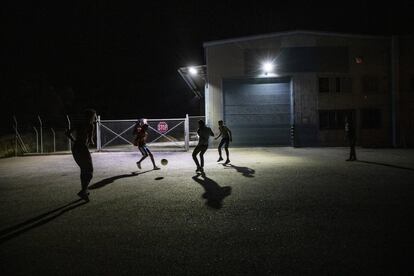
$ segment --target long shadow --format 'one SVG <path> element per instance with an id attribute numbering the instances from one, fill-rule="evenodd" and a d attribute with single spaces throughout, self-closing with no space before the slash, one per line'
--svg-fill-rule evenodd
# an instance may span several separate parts
<path id="1" fill-rule="evenodd" d="M 231 187 L 227 186 L 223 187 L 219 186 L 219 184 L 210 178 L 208 178 L 204 173 L 202 174 L 196 174 L 198 175 L 192 177 L 194 181 L 195 181 L 201 185 L 205 190 L 205 193 L 201 196 L 207 200 L 206 205 L 207 205 L 215 209 L 219 209 L 222 208 L 222 203 L 223 199 L 231 194 Z"/>
<path id="2" fill-rule="evenodd" d="M 104 179 L 89 186 L 89 188 L 90 190 L 102 188 L 103 187 L 114 182 L 114 181 L 119 179 L 129 177 L 133 177 L 142 174 L 152 171 L 153 170 L 147 170 L 149 171 L 138 172 L 140 173 L 134 172 L 133 172 L 129 174 L 124 174 L 111 177 Z"/>
<path id="3" fill-rule="evenodd" d="M 243 175 L 243 176 L 248 177 L 254 177 L 255 170 L 247 167 L 236 166 L 232 164 L 227 165 L 225 164 L 222 165 L 226 167 L 232 167 L 230 168 L 237 169 L 235 170 Z"/>
<path id="4" fill-rule="evenodd" d="M 45 224 L 53 220 L 67 212 L 88 203 L 88 202 L 81 199 L 78 199 L 55 209 L 44 213 L 37 216 L 29 219 L 21 223 L 8 227 L 4 229 L 0 230 L 0 244 L 1 244 L 26 232 L 33 229 Z"/>
<path id="5" fill-rule="evenodd" d="M 359 160 L 355 160 L 358 162 L 370 164 L 379 165 L 389 167 L 401 169 L 414 171 L 414 168 L 405 167 L 389 164 L 377 162 L 369 161 Z"/>

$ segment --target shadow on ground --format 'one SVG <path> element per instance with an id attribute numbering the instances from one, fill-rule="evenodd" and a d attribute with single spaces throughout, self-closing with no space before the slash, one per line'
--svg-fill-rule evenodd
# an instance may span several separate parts
<path id="1" fill-rule="evenodd" d="M 138 173 L 136 172 L 133 172 L 129 174 L 124 174 L 111 177 L 104 179 L 89 186 L 89 188 L 90 190 L 102 188 L 103 187 L 114 182 L 114 181 L 122 178 L 138 176 L 138 175 L 146 173 L 151 171 L 152 170 L 149 170 Z"/>
<path id="2" fill-rule="evenodd" d="M 229 165 L 223 164 L 224 167 L 227 167 L 235 169 L 235 170 L 243 175 L 243 176 L 248 177 L 254 177 L 255 171 L 256 170 L 246 167 L 236 166 L 232 164 Z"/>
<path id="3" fill-rule="evenodd" d="M 369 164 L 378 165 L 389 167 L 400 169 L 409 170 L 414 171 L 414 168 L 404 167 L 390 164 L 377 162 L 369 161 L 359 160 L 355 160 L 358 162 L 365 163 Z"/>
<path id="4" fill-rule="evenodd" d="M 194 181 L 195 181 L 201 185 L 205 190 L 205 193 L 201 196 L 207 200 L 206 205 L 215 209 L 219 209 L 222 208 L 222 201 L 223 201 L 225 197 L 229 196 L 231 193 L 231 187 L 228 186 L 222 187 L 216 182 L 210 178 L 209 178 L 203 173 L 192 177 Z"/>
<path id="5" fill-rule="evenodd" d="M 81 206 L 88 203 L 87 201 L 83 201 L 82 199 L 78 199 L 55 209 L 44 213 L 23 222 L 7 228 L 0 230 L 0 244 L 1 244 L 26 232 L 36 228 L 49 222 L 64 214 L 65 213 Z"/>

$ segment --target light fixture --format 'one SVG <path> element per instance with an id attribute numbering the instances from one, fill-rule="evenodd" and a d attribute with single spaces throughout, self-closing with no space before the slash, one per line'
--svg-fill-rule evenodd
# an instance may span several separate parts
<path id="1" fill-rule="evenodd" d="M 194 76 L 198 74 L 198 71 L 193 67 L 189 67 L 189 73 Z"/>
<path id="2" fill-rule="evenodd" d="M 262 69 L 265 75 L 266 75 L 273 72 L 274 66 L 273 62 L 267 61 L 262 64 Z"/>

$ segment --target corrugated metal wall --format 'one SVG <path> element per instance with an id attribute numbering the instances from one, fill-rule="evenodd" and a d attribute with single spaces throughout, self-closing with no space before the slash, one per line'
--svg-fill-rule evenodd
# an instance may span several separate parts
<path id="1" fill-rule="evenodd" d="M 291 95 L 289 79 L 275 79 L 232 79 L 223 80 L 224 114 L 224 118 L 227 125 L 231 130 L 233 134 L 233 144 L 238 145 L 250 145 L 254 146 L 261 145 L 291 145 L 290 135 L 291 119 Z"/>

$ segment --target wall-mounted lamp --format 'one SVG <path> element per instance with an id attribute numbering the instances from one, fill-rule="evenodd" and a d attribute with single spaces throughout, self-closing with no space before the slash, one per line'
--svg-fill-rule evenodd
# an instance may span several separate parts
<path id="1" fill-rule="evenodd" d="M 189 73 L 194 76 L 198 74 L 198 71 L 193 67 L 189 67 Z"/>
<path id="2" fill-rule="evenodd" d="M 267 61 L 262 64 L 262 69 L 265 75 L 266 75 L 273 72 L 274 66 L 273 62 Z"/>

